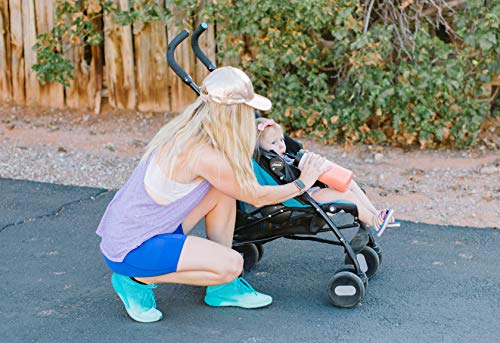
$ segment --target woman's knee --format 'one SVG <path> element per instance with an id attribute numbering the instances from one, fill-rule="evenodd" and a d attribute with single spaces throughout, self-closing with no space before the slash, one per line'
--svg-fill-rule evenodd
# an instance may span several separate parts
<path id="1" fill-rule="evenodd" d="M 236 278 L 240 275 L 243 269 L 243 257 L 239 253 L 232 249 L 232 253 L 230 253 L 223 266 L 222 265 L 219 274 L 221 278 L 221 283 L 226 283 L 230 282 Z"/>

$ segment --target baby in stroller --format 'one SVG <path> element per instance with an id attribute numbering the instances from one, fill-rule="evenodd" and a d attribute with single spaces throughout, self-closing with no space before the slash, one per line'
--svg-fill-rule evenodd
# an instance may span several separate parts
<path id="1" fill-rule="evenodd" d="M 372 203 L 367 196 L 356 182 L 350 178 L 341 181 L 346 183 L 346 189 L 342 191 L 329 187 L 324 188 L 318 187 L 314 187 L 308 190 L 309 195 L 318 203 L 329 202 L 340 200 L 347 201 L 353 203 L 357 206 L 359 213 L 359 219 L 375 231 L 376 235 L 380 237 L 386 228 L 400 226 L 400 224 L 394 220 L 392 209 L 386 209 L 378 210 Z M 282 126 L 271 119 L 261 117 L 256 119 L 257 137 L 256 155 L 264 151 L 267 153 L 274 153 L 283 159 L 286 165 L 292 165 L 296 159 L 296 156 L 290 156 L 287 152 Z"/>

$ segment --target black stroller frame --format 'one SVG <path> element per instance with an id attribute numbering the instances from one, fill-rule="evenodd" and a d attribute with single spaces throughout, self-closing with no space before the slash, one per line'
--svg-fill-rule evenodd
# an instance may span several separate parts
<path id="1" fill-rule="evenodd" d="M 368 281 L 377 271 L 382 259 L 382 253 L 374 235 L 367 226 L 359 221 L 357 208 L 355 204 L 337 202 L 318 204 L 307 192 L 294 199 L 308 207 L 292 207 L 281 204 L 266 206 L 247 212 L 248 205 L 238 201 L 236 221 L 232 247 L 243 255 L 244 261 L 244 270 L 247 272 L 254 268 L 264 253 L 263 245 L 278 238 L 284 238 L 296 240 L 309 240 L 343 247 L 345 251 L 345 264 L 334 272 L 328 286 L 328 295 L 334 306 L 348 308 L 356 306 L 364 296 Z M 180 67 L 175 60 L 174 54 L 175 50 L 189 35 L 189 31 L 184 29 L 169 43 L 166 56 L 170 67 L 196 94 L 200 95 L 200 90 L 189 74 Z M 279 185 L 284 178 L 279 168 L 274 168 L 275 164 L 279 160 L 279 156 L 273 152 L 263 152 L 259 158 L 258 163 Z M 191 40 L 191 47 L 196 56 L 211 73 L 216 67 L 199 47 L 198 39 L 202 33 L 206 31 L 208 27 L 206 23 L 202 23 L 194 30 Z M 293 156 L 303 146 L 285 134 L 287 152 Z M 339 226 L 334 223 L 331 216 L 336 215 L 341 212 L 352 215 L 352 222 Z M 340 229 L 359 228 L 356 234 L 349 242 L 345 238 Z M 333 240 L 315 237 L 317 233 L 331 231 L 338 240 Z M 318 181 L 317 186 L 326 187 Z M 256 117 L 261 116 L 256 112 Z"/>

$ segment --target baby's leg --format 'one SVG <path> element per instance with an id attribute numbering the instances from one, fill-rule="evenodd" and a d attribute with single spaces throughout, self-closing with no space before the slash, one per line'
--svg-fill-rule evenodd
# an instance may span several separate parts
<path id="1" fill-rule="evenodd" d="M 368 209 L 372 212 L 373 217 L 376 218 L 379 223 L 384 221 L 386 214 L 386 210 L 377 210 L 367 196 L 359 186 L 353 179 L 349 185 L 348 189 L 352 191 L 364 205 Z M 394 217 L 391 217 L 388 226 L 390 227 L 399 226 L 399 223 L 395 222 Z"/>
<path id="2" fill-rule="evenodd" d="M 376 215 L 379 212 L 372 203 L 367 196 L 359 186 L 354 180 L 352 180 L 348 187 L 349 191 L 350 189 L 364 205 L 365 207 L 371 211 L 372 215 Z"/>
<path id="3" fill-rule="evenodd" d="M 371 210 L 364 204 L 354 192 L 349 189 L 344 192 L 340 192 L 335 190 L 331 188 L 323 188 L 318 190 L 312 194 L 312 198 L 317 202 L 331 202 L 339 200 L 347 201 L 356 204 L 358 208 L 359 218 L 361 221 L 369 225 L 372 225 L 372 220 L 374 215 Z"/>

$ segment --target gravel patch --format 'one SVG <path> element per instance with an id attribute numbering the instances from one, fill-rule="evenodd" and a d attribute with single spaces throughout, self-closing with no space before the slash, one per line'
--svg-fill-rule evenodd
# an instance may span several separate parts
<path id="1" fill-rule="evenodd" d="M 118 189 L 125 183 L 139 161 L 139 158 L 112 156 L 103 156 L 74 152 L 63 153 L 43 150 L 29 147 L 19 147 L 13 148 L 6 145 L 0 145 L 0 177 L 5 178 L 22 179 L 68 185 L 86 186 L 109 189 Z"/>
<path id="2" fill-rule="evenodd" d="M 49 110 L 40 113 L 40 110 L 0 104 L 0 177 L 118 190 L 128 179 L 143 153 L 145 146 L 171 116 L 167 113 L 115 113 L 109 110 L 98 116 L 84 112 Z M 463 150 L 405 151 L 397 148 L 370 146 L 357 146 L 347 149 L 340 146 L 326 146 L 310 140 L 303 140 L 304 146 L 353 171 L 357 182 L 362 186 L 377 208 L 394 208 L 397 219 L 433 224 L 495 228 L 500 228 L 500 155 L 497 148 L 491 150 L 485 147 Z"/>

